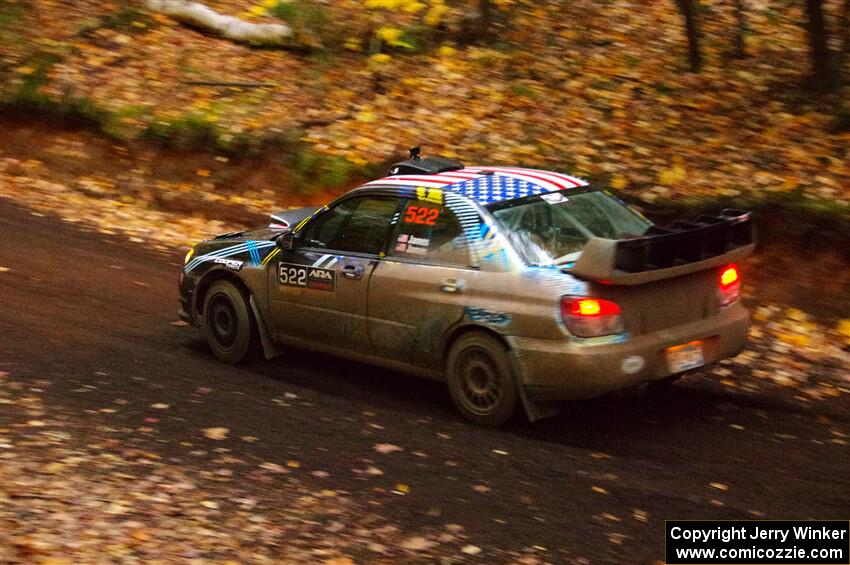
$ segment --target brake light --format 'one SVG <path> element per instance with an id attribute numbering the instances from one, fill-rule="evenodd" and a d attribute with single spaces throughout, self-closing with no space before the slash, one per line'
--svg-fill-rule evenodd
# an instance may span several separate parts
<path id="1" fill-rule="evenodd" d="M 727 288 L 734 284 L 738 283 L 739 278 L 737 267 L 733 264 L 726 267 L 721 273 L 720 280 L 720 284 L 721 288 Z"/>
<path id="2" fill-rule="evenodd" d="M 719 281 L 718 299 L 720 306 L 727 306 L 738 300 L 740 296 L 740 278 L 737 267 L 734 263 L 725 267 L 721 271 Z"/>
<path id="3" fill-rule="evenodd" d="M 624 329 L 623 320 L 619 306 L 615 303 L 604 299 L 564 297 L 561 302 L 561 313 L 565 324 L 571 333 L 579 337 L 595 337 L 622 333 Z"/>
<path id="4" fill-rule="evenodd" d="M 619 314 L 621 309 L 614 303 L 606 300 L 592 299 L 579 299 L 572 302 L 571 314 L 577 316 L 589 316 L 604 315 Z"/>

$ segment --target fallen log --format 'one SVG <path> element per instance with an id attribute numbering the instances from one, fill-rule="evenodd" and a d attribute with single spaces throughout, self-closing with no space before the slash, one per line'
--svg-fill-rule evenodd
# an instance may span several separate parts
<path id="1" fill-rule="evenodd" d="M 236 17 L 221 14 L 199 2 L 183 0 L 147 0 L 146 4 L 149 9 L 168 16 L 183 23 L 215 33 L 226 39 L 237 42 L 260 46 L 271 46 L 301 48 L 305 47 L 297 44 L 292 28 L 282 23 L 255 23 L 247 22 Z"/>

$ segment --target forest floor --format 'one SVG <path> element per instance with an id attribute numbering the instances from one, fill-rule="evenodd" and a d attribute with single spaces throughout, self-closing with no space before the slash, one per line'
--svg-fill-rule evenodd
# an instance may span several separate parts
<path id="1" fill-rule="evenodd" d="M 407 12 L 375 8 L 368 2 L 292 3 L 305 15 L 293 23 L 311 29 L 324 48 L 299 53 L 246 47 L 194 30 L 144 8 L 141 2 L 73 2 L 4 0 L 0 5 L 0 28 L 7 39 L 0 46 L 0 99 L 9 111 L 26 109 L 85 119 L 120 140 L 146 137 L 172 146 L 213 149 L 230 154 L 266 147 L 265 158 L 281 175 L 244 175 L 244 189 L 287 196 L 317 190 L 346 188 L 382 170 L 382 164 L 405 154 L 408 147 L 421 144 L 425 154 L 456 157 L 468 163 L 537 165 L 591 178 L 644 201 L 684 201 L 695 198 L 785 199 L 847 215 L 850 204 L 850 142 L 844 93 L 817 95 L 805 89 L 808 61 L 801 6 L 775 0 L 750 4 L 745 57 L 730 52 L 735 23 L 732 3 L 703 1 L 705 66 L 700 74 L 687 72 L 680 17 L 673 2 L 653 2 L 636 10 L 630 1 L 500 3 L 489 42 L 463 44 L 463 11 L 446 7 L 438 25 L 427 25 L 433 0 Z M 258 22 L 277 21 L 269 12 L 274 1 L 258 5 L 248 0 L 212 0 L 211 7 Z M 227 170 L 214 163 L 204 169 L 209 186 L 228 185 Z M 835 26 L 841 2 L 825 2 L 830 25 Z"/>

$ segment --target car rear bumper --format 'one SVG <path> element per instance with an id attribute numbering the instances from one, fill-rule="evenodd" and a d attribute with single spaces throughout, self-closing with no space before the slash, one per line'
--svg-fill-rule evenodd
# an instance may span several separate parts
<path id="1" fill-rule="evenodd" d="M 635 337 L 621 343 L 594 344 L 563 340 L 549 340 L 514 337 L 510 339 L 526 393 L 531 399 L 544 400 L 590 398 L 645 382 L 659 380 L 673 375 L 667 364 L 664 349 L 702 339 L 704 366 L 738 354 L 745 345 L 750 322 L 749 312 L 738 302 L 713 317 Z"/>

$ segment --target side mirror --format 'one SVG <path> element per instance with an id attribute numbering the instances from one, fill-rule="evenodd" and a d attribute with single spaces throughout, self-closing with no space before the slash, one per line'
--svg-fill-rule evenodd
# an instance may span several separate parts
<path id="1" fill-rule="evenodd" d="M 294 243 L 294 234 L 290 231 L 286 231 L 275 237 L 275 242 L 277 247 L 282 250 L 292 250 Z"/>

